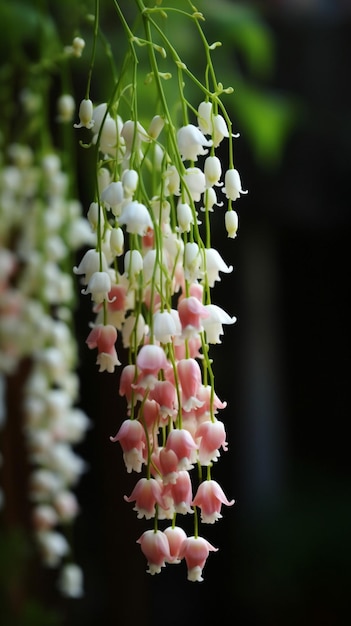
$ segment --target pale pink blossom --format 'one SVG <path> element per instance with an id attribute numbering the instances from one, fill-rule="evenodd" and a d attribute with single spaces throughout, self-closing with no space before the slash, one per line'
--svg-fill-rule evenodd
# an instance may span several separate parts
<path id="1" fill-rule="evenodd" d="M 181 562 L 179 556 L 181 548 L 184 542 L 188 538 L 185 532 L 180 526 L 169 526 L 164 530 L 164 534 L 168 539 L 171 558 L 169 562 L 173 564 L 177 564 Z"/>
<path id="2" fill-rule="evenodd" d="M 161 484 L 154 478 L 146 479 L 148 478 L 140 478 L 129 497 L 124 496 L 124 498 L 127 502 L 131 502 L 135 501 L 134 509 L 137 513 L 138 520 L 144 517 L 147 519 L 152 519 L 155 515 L 155 506 L 156 504 L 165 509 L 167 509 L 167 505 L 163 498 Z"/>
<path id="3" fill-rule="evenodd" d="M 236 316 L 231 317 L 221 308 L 219 306 L 212 304 L 204 306 L 209 314 L 203 321 L 203 327 L 206 333 L 206 338 L 208 343 L 217 344 L 221 343 L 220 336 L 223 335 L 223 324 L 228 324 L 230 325 L 236 323 Z"/>
<path id="4" fill-rule="evenodd" d="M 86 342 L 90 349 L 97 348 L 98 350 L 97 363 L 100 367 L 99 372 L 106 371 L 110 373 L 114 372 L 115 366 L 121 364 L 117 356 L 115 345 L 117 338 L 117 331 L 115 327 L 109 324 L 107 325 L 99 324 L 94 326 L 88 336 Z"/>
<path id="5" fill-rule="evenodd" d="M 147 573 L 153 575 L 161 572 L 161 568 L 165 566 L 166 562 L 170 562 L 172 558 L 170 552 L 170 546 L 166 535 L 162 531 L 146 530 L 136 542 L 140 544 L 141 549 L 147 560 L 148 566 Z"/>
<path id="6" fill-rule="evenodd" d="M 194 408 L 202 406 L 203 402 L 196 397 L 202 383 L 202 373 L 199 364 L 195 359 L 189 358 L 181 359 L 177 364 L 177 371 L 181 389 L 181 397 L 182 409 L 187 412 Z"/>
<path id="7" fill-rule="evenodd" d="M 139 370 L 141 373 L 142 377 L 139 381 L 139 385 L 147 387 L 153 388 L 157 380 L 157 376 L 160 371 L 169 368 L 169 363 L 165 353 L 161 346 L 153 344 L 147 344 L 142 346 L 137 356 L 136 362 Z"/>
<path id="8" fill-rule="evenodd" d="M 190 476 L 188 470 L 180 470 L 176 479 L 175 483 L 169 486 L 171 493 L 173 501 L 174 508 L 176 513 L 183 514 L 192 514 L 193 510 L 191 506 L 193 498 L 192 489 L 192 485 Z"/>
<path id="9" fill-rule="evenodd" d="M 203 523 L 208 523 L 212 524 L 222 517 L 221 512 L 222 503 L 228 506 L 234 505 L 234 500 L 229 501 L 225 495 L 220 485 L 214 480 L 204 480 L 199 486 L 195 497 L 192 504 L 199 507 L 201 511 L 201 519 Z"/>
<path id="10" fill-rule="evenodd" d="M 213 546 L 205 539 L 201 537 L 195 537 L 193 536 L 186 539 L 182 545 L 179 554 L 179 558 L 185 558 L 188 570 L 187 577 L 189 581 L 203 581 L 202 572 L 210 551 L 217 551 L 218 549 Z"/>
<path id="11" fill-rule="evenodd" d="M 144 429 L 140 422 L 136 420 L 126 419 L 122 424 L 118 432 L 114 437 L 109 437 L 112 442 L 119 441 L 123 451 L 123 458 L 127 469 L 127 473 L 131 473 L 133 471 L 140 472 L 144 461 L 143 452 L 146 445 L 145 440 L 145 434 Z"/>
<path id="12" fill-rule="evenodd" d="M 188 338 L 202 331 L 203 329 L 202 320 L 209 315 L 204 305 L 194 296 L 189 296 L 191 297 L 181 299 L 178 304 L 178 312 L 182 328 L 183 337 L 184 336 Z"/>
<path id="13" fill-rule="evenodd" d="M 227 445 L 225 428 L 223 422 L 217 420 L 213 422 L 209 420 L 201 423 L 197 429 L 195 435 L 195 440 L 199 442 L 199 460 L 200 464 L 206 466 L 217 460 L 220 455 L 219 448 L 222 447 L 223 451 L 227 451 L 228 447 Z"/>
<path id="14" fill-rule="evenodd" d="M 168 450 L 173 450 L 177 456 L 178 460 L 178 470 L 186 469 L 184 470 L 192 469 L 197 456 L 197 445 L 189 432 L 184 429 L 173 429 L 168 435 L 165 447 Z"/>

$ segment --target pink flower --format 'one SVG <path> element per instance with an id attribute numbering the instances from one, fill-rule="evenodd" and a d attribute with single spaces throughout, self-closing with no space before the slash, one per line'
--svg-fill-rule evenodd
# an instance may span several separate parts
<path id="1" fill-rule="evenodd" d="M 123 451 L 123 457 L 128 473 L 133 471 L 140 472 L 143 461 L 143 451 L 145 447 L 145 434 L 143 426 L 136 420 L 127 419 L 122 424 L 118 432 L 114 437 L 109 437 L 112 442 L 119 441 Z"/>
<path id="2" fill-rule="evenodd" d="M 167 536 L 162 531 L 146 530 L 137 541 L 140 545 L 143 553 L 147 559 L 148 565 L 147 573 L 153 575 L 161 572 L 161 568 L 165 566 L 165 561 L 171 561 L 172 557 L 170 553 L 170 548 Z"/>
<path id="3" fill-rule="evenodd" d="M 156 382 L 154 388 L 150 391 L 149 398 L 155 400 L 159 405 L 160 413 L 160 417 L 168 421 L 168 416 L 172 417 L 176 414 L 177 402 L 177 398 L 175 385 L 169 380 L 161 380 Z"/>
<path id="4" fill-rule="evenodd" d="M 119 389 L 119 394 L 126 397 L 129 410 L 131 407 L 133 402 L 134 406 L 138 400 L 142 400 L 144 391 L 139 388 L 136 383 L 138 376 L 138 371 L 136 365 L 131 364 L 124 367 L 121 373 Z"/>
<path id="5" fill-rule="evenodd" d="M 188 471 L 183 470 L 178 472 L 176 483 L 171 485 L 171 494 L 173 499 L 173 503 L 176 513 L 183 514 L 192 513 L 194 512 L 191 506 L 192 501 L 193 497 L 192 492 L 192 486 L 190 477 Z"/>
<path id="6" fill-rule="evenodd" d="M 180 550 L 179 555 L 180 558 L 185 558 L 187 564 L 188 572 L 187 577 L 189 581 L 202 581 L 203 579 L 201 575 L 204 566 L 210 551 L 217 551 L 218 549 L 214 547 L 205 539 L 201 537 L 194 537 L 194 536 L 186 539 L 183 543 Z"/>
<path id="7" fill-rule="evenodd" d="M 181 299 L 178 304 L 178 312 L 182 328 L 182 331 L 186 336 L 190 336 L 203 330 L 201 318 L 207 317 L 208 313 L 204 305 L 194 296 L 189 296 L 191 297 Z"/>
<path id="8" fill-rule="evenodd" d="M 142 375 L 142 379 L 138 383 L 144 387 L 153 388 L 157 380 L 157 376 L 160 371 L 168 368 L 169 364 L 164 351 L 160 346 L 152 344 L 147 344 L 142 346 L 138 354 L 136 361 L 138 367 Z"/>
<path id="9" fill-rule="evenodd" d="M 164 530 L 164 534 L 168 539 L 171 558 L 169 562 L 173 564 L 178 564 L 181 560 L 179 557 L 180 550 L 184 542 L 187 538 L 185 531 L 180 527 L 174 526 L 176 527 L 169 526 Z"/>
<path id="10" fill-rule="evenodd" d="M 117 339 L 117 331 L 115 327 L 111 325 L 98 324 L 92 329 L 87 338 L 86 343 L 90 349 L 97 348 L 98 350 L 98 355 L 96 363 L 100 365 L 99 372 L 106 371 L 110 373 L 114 372 L 115 365 L 120 365 L 120 361 L 118 359 L 115 347 L 115 343 Z"/>
<path id="11" fill-rule="evenodd" d="M 163 484 L 166 485 L 170 483 L 173 484 L 176 482 L 178 475 L 178 458 L 176 454 L 173 450 L 168 450 L 165 448 L 161 448 L 159 452 L 158 458 L 159 466 L 162 476 Z"/>
<path id="12" fill-rule="evenodd" d="M 165 448 L 167 450 L 173 450 L 178 458 L 178 470 L 184 469 L 186 470 L 194 468 L 192 464 L 196 461 L 197 451 L 197 445 L 189 432 L 184 429 L 173 429 L 168 435 Z"/>
<path id="13" fill-rule="evenodd" d="M 202 376 L 200 367 L 197 361 L 192 358 L 180 360 L 177 365 L 177 370 L 182 393 L 182 409 L 187 412 L 196 407 L 201 407 L 204 403 L 196 397 L 202 383 Z"/>
<path id="14" fill-rule="evenodd" d="M 195 435 L 196 441 L 200 437 L 199 448 L 199 461 L 201 465 L 210 465 L 212 461 L 217 461 L 217 459 L 220 455 L 219 450 L 220 446 L 225 452 L 228 449 L 226 439 L 226 435 L 223 422 L 216 420 L 215 422 L 209 421 L 202 422 L 197 429 Z"/>
<path id="15" fill-rule="evenodd" d="M 127 502 L 131 502 L 135 501 L 135 505 L 133 509 L 137 512 L 138 519 L 142 519 L 145 515 L 145 519 L 151 519 L 155 514 L 155 505 L 158 504 L 161 508 L 166 509 L 168 508 L 167 503 L 164 501 L 162 493 L 162 486 L 156 479 L 150 478 L 151 479 L 141 478 L 137 483 L 129 497 L 124 496 L 124 498 Z"/>
<path id="16" fill-rule="evenodd" d="M 229 501 L 226 497 L 220 485 L 215 480 L 206 480 L 199 485 L 196 495 L 192 503 L 192 504 L 201 508 L 201 518 L 202 522 L 212 524 L 223 516 L 220 513 L 222 504 L 229 506 L 234 505 L 234 500 Z"/>

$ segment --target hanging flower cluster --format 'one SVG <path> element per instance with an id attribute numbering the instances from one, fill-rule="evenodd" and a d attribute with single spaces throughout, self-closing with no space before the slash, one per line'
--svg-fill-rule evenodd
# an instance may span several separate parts
<path id="1" fill-rule="evenodd" d="M 145 33 L 139 37 L 130 29 L 118 3 L 114 3 L 129 44 L 129 51 L 109 102 L 96 104 L 89 98 L 89 87 L 79 109 L 79 120 L 74 127 L 89 129 L 96 158 L 97 185 L 87 215 L 92 230 L 96 235 L 96 245 L 87 250 L 74 272 L 80 277 L 83 294 L 91 298 L 95 319 L 86 341 L 89 348 L 96 350 L 99 371 L 113 372 L 120 367 L 119 393 L 126 400 L 126 415 L 111 441 L 120 443 L 127 473 L 142 474 L 126 501 L 133 504 L 138 517 L 154 521 L 153 528 L 143 532 L 138 541 L 147 561 L 149 574 L 159 573 L 164 566 L 185 560 L 190 581 L 201 581 L 203 568 L 209 552 L 217 550 L 199 532 L 199 523 L 212 524 L 222 517 L 222 505 L 231 506 L 235 500 L 228 500 L 221 487 L 211 476 L 212 467 L 227 446 L 225 426 L 218 413 L 227 405 L 216 396 L 210 345 L 221 343 L 223 325 L 232 324 L 237 320 L 212 301 L 212 289 L 223 273 L 229 274 L 233 269 L 211 244 L 211 214 L 224 205 L 223 228 L 229 238 L 236 237 L 238 217 L 231 204 L 243 194 L 239 173 L 234 166 L 232 125 L 221 98 L 230 91 L 217 82 L 210 53 L 219 44 L 209 45 L 200 25 L 203 16 L 193 8 L 183 17 L 192 21 L 205 49 L 207 65 L 203 84 L 185 65 L 157 21 L 158 17 L 171 19 L 167 7 L 149 9 L 136 0 L 136 7 L 142 18 Z M 157 55 L 162 59 L 170 57 L 170 64 L 178 77 L 177 94 L 167 95 L 164 83 L 172 74 L 160 71 Z M 148 121 L 143 113 L 143 93 L 152 86 L 155 91 L 155 111 Z M 138 47 L 147 49 L 149 68 L 146 78 L 138 76 Z M 197 87 L 200 94 L 197 108 L 187 101 L 184 90 L 187 80 Z M 187 513 L 194 517 L 194 534 L 188 538 L 178 521 Z M 118 352 L 118 344 L 128 353 L 127 361 L 121 364 Z M 224 145 L 228 147 L 226 171 L 222 171 Z M 159 520 L 167 520 L 165 530 L 159 530 Z M 176 115 L 171 115 L 175 100 L 178 104 Z M 96 15 L 95 34 L 99 29 Z"/>
<path id="2" fill-rule="evenodd" d="M 91 244 L 92 235 L 78 201 L 70 198 L 68 175 L 63 169 L 59 154 L 52 148 L 37 152 L 24 143 L 13 143 L 7 147 L 0 173 L 0 372 L 3 377 L 13 375 L 24 358 L 28 365 L 21 397 L 23 401 L 24 431 L 30 468 L 29 483 L 29 497 L 32 507 L 32 523 L 36 542 L 44 565 L 60 570 L 59 585 L 65 595 L 76 597 L 82 595 L 82 571 L 75 563 L 71 544 L 67 537 L 66 529 L 71 526 L 80 510 L 74 489 L 86 466 L 74 448 L 83 439 L 90 423 L 88 417 L 79 407 L 79 380 L 77 370 L 77 343 L 75 337 L 73 320 L 75 296 L 74 281 L 71 270 L 73 254 L 83 246 Z M 30 94 L 26 93 L 24 107 Z"/>

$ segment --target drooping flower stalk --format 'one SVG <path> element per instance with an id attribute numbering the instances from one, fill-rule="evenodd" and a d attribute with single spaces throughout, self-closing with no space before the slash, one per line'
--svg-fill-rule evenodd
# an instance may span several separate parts
<path id="1" fill-rule="evenodd" d="M 221 517 L 221 506 L 234 504 L 211 477 L 211 466 L 227 448 L 225 428 L 217 413 L 227 405 L 215 394 L 215 366 L 212 362 L 211 345 L 220 343 L 224 324 L 233 324 L 236 320 L 212 301 L 212 291 L 222 272 L 229 275 L 233 269 L 211 245 L 211 214 L 227 203 L 223 229 L 231 239 L 237 235 L 237 214 L 231 205 L 244 193 L 238 172 L 234 167 L 232 123 L 222 99 L 233 91 L 217 81 L 212 55 L 219 42 L 209 45 L 200 22 L 205 18 L 189 1 L 174 7 L 148 6 L 141 0 L 135 0 L 135 28 L 128 23 L 120 2 L 112 0 L 128 45 L 126 60 L 122 62 L 108 103 L 94 102 L 92 112 L 77 123 L 91 128 L 96 166 L 96 192 L 87 216 L 97 241 L 75 270 L 85 287 L 81 293 L 91 295 L 95 320 L 87 340 L 88 347 L 98 349 L 97 364 L 109 372 L 120 366 L 120 394 L 126 397 L 126 414 L 111 440 L 120 443 L 127 471 L 143 474 L 126 500 L 134 503 L 139 518 L 154 519 L 154 530 L 146 530 L 138 540 L 148 561 L 149 574 L 159 573 L 166 563 L 188 562 L 188 579 L 199 582 L 208 553 L 217 549 L 199 535 L 199 506 L 202 523 L 213 523 Z M 204 78 L 196 76 L 187 66 L 163 27 L 164 21 L 171 22 L 174 15 L 192 23 L 205 59 Z M 188 513 L 194 514 L 194 536 L 187 539 L 178 525 L 178 517 Z M 128 351 L 127 363 L 119 364 L 114 343 L 121 338 Z M 150 119 L 142 104 L 146 93 L 154 100 L 154 110 Z M 188 84 L 199 95 L 196 106 L 186 96 Z M 228 150 L 228 168 L 223 174 L 222 161 L 225 144 Z M 157 526 L 160 520 L 170 521 L 164 532 Z M 171 93 L 166 85 L 176 77 Z M 207 467 L 206 480 L 202 476 L 202 467 Z M 88 88 L 82 107 L 87 106 Z M 94 76 L 89 74 L 89 88 Z"/>

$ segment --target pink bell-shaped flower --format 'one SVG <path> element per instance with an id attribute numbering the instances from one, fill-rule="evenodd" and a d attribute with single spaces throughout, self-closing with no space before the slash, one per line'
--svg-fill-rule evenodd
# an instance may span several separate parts
<path id="1" fill-rule="evenodd" d="M 129 497 L 124 496 L 124 498 L 127 502 L 131 502 L 135 501 L 135 505 L 133 509 L 137 512 L 138 519 L 142 519 L 145 515 L 146 520 L 154 517 L 155 513 L 155 505 L 157 504 L 164 509 L 168 508 L 166 503 L 163 498 L 162 491 L 162 486 L 160 482 L 153 478 L 148 479 L 146 478 L 140 478 Z"/>
<path id="2" fill-rule="evenodd" d="M 187 412 L 194 408 L 202 406 L 203 402 L 197 398 L 197 394 L 202 383 L 202 376 L 199 364 L 195 359 L 189 358 L 180 360 L 177 364 L 177 371 L 182 393 L 181 394 L 182 409 Z"/>
<path id="3" fill-rule="evenodd" d="M 203 330 L 202 319 L 209 315 L 204 305 L 194 296 L 189 296 L 191 297 L 181 299 L 178 304 L 178 312 L 182 328 L 183 335 L 187 337 L 200 332 Z"/>
<path id="4" fill-rule="evenodd" d="M 164 531 L 164 535 L 167 537 L 169 544 L 171 558 L 169 562 L 173 564 L 177 564 L 181 562 L 179 556 L 181 548 L 184 542 L 187 538 L 185 531 L 181 527 L 175 526 L 168 526 Z"/>
<path id="5" fill-rule="evenodd" d="M 170 486 L 173 503 L 174 508 L 176 513 L 183 514 L 191 514 L 194 512 L 191 506 L 193 498 L 192 491 L 192 485 L 190 476 L 188 471 L 184 470 L 179 471 L 179 472 L 175 483 Z"/>
<path id="6" fill-rule="evenodd" d="M 226 434 L 223 422 L 217 420 L 213 422 L 209 420 L 201 423 L 197 429 L 195 435 L 196 442 L 199 438 L 199 461 L 201 465 L 207 466 L 218 459 L 220 455 L 219 449 L 221 446 L 224 451 L 228 450 L 226 439 Z"/>
<path id="7" fill-rule="evenodd" d="M 173 450 L 177 456 L 178 460 L 178 470 L 185 469 L 185 470 L 192 469 L 197 456 L 197 445 L 189 432 L 184 429 L 173 429 L 168 435 L 165 447 L 166 450 Z"/>
<path id="8" fill-rule="evenodd" d="M 170 545 L 167 536 L 162 531 L 146 530 L 136 542 L 140 544 L 141 549 L 147 560 L 148 564 L 148 568 L 147 573 L 153 575 L 161 572 L 161 568 L 165 566 L 166 562 L 172 562 L 172 556 L 170 552 Z"/>
<path id="9" fill-rule="evenodd" d="M 161 346 L 153 344 L 145 344 L 140 350 L 137 356 L 136 363 L 140 371 L 142 376 L 138 384 L 144 387 L 153 388 L 157 380 L 157 376 L 160 371 L 168 368 L 169 364 L 165 353 Z"/>
<path id="10" fill-rule="evenodd" d="M 217 551 L 218 549 L 213 546 L 205 539 L 201 537 L 194 537 L 194 536 L 186 539 L 182 545 L 179 554 L 179 558 L 185 558 L 187 564 L 188 572 L 187 577 L 189 581 L 203 581 L 202 574 L 203 569 L 210 551 Z"/>
<path id="11" fill-rule="evenodd" d="M 144 429 L 140 422 L 136 420 L 126 419 L 122 424 L 118 432 L 114 437 L 109 437 L 112 442 L 119 441 L 123 451 L 123 457 L 128 473 L 133 471 L 140 472 L 143 462 L 143 451 L 145 447 L 145 434 Z"/>
<path id="12" fill-rule="evenodd" d="M 223 516 L 220 513 L 222 504 L 229 506 L 234 505 L 234 500 L 229 501 L 218 483 L 213 480 L 206 480 L 199 484 L 195 498 L 192 503 L 194 506 L 198 506 L 201 510 L 201 519 L 203 523 L 208 523 L 212 524 Z"/>
<path id="13" fill-rule="evenodd" d="M 90 349 L 97 348 L 98 350 L 98 354 L 96 363 L 100 366 L 99 371 L 106 371 L 113 374 L 115 366 L 121 364 L 118 359 L 115 344 L 117 337 L 117 331 L 115 327 L 111 325 L 106 325 L 98 324 L 92 329 L 87 338 L 86 343 Z"/>

